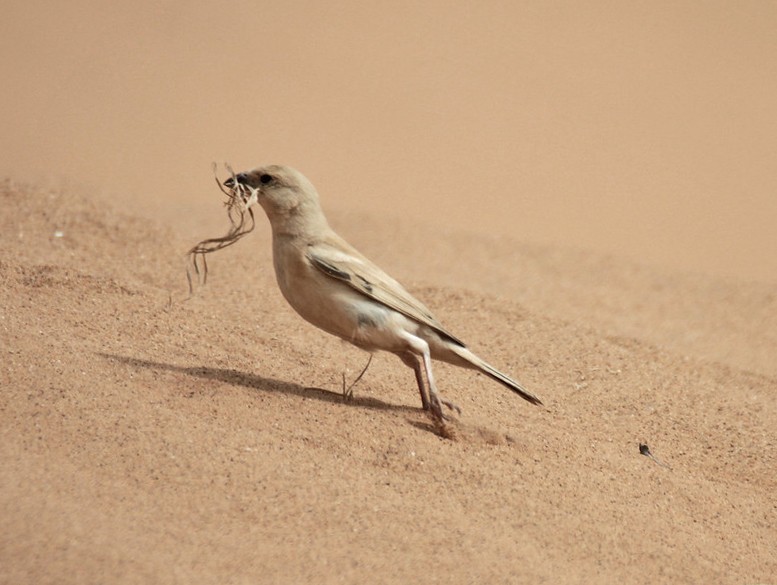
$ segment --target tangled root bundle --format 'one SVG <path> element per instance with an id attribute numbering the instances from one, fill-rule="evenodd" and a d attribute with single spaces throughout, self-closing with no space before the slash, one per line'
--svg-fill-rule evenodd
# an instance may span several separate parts
<path id="1" fill-rule="evenodd" d="M 207 239 L 200 242 L 189 250 L 187 254 L 187 277 L 190 295 L 194 292 L 194 277 L 200 285 L 206 284 L 208 271 L 206 255 L 232 245 L 255 229 L 255 220 L 253 210 L 247 205 L 250 199 L 256 196 L 256 190 L 246 185 L 238 183 L 234 172 L 229 166 L 225 165 L 232 178 L 232 188 L 225 187 L 218 177 L 215 163 L 213 169 L 216 182 L 220 189 L 227 197 L 225 204 L 231 227 L 227 234 L 221 237 Z"/>

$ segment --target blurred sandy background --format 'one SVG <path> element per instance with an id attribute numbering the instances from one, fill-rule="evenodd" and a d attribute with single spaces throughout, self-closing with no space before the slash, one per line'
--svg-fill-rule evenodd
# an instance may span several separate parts
<path id="1" fill-rule="evenodd" d="M 0 25 L 0 555 L 0 583 L 772 583 L 777 569 L 777 449 L 777 6 L 773 2 L 385 3 L 12 2 L 4 3 Z M 481 376 L 441 365 L 435 369 L 443 395 L 464 407 L 454 440 L 441 439 L 420 410 L 412 373 L 389 355 L 376 358 L 349 404 L 340 397 L 342 374 L 357 375 L 365 356 L 308 326 L 287 307 L 275 286 L 265 217 L 250 238 L 210 259 L 210 283 L 187 301 L 182 255 L 194 242 L 224 233 L 226 221 L 211 171 L 211 162 L 230 162 L 237 171 L 264 163 L 292 164 L 315 182 L 333 227 L 430 305 L 443 324 L 544 399 L 545 408 L 532 407 Z M 643 441 L 671 470 L 639 454 Z"/>
<path id="2" fill-rule="evenodd" d="M 2 92 L 0 173 L 30 180 L 86 187 L 120 203 L 124 209 L 149 211 L 177 225 L 210 203 L 210 163 L 228 161 L 239 168 L 277 161 L 302 168 L 326 195 L 329 204 L 480 232 L 485 230 L 523 240 L 599 250 L 673 268 L 755 280 L 777 280 L 777 112 L 777 8 L 772 2 L 648 3 L 500 3 L 394 2 L 384 5 L 355 2 L 142 2 L 127 4 L 74 0 L 63 4 L 6 1 L 0 37 Z"/>

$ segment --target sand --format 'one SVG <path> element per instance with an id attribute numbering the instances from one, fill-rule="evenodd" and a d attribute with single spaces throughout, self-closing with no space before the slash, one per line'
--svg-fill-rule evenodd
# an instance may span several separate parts
<path id="1" fill-rule="evenodd" d="M 5 96 L 0 231 L 0 583 L 773 583 L 777 567 L 777 279 L 774 226 L 775 80 L 762 75 L 777 56 L 771 4 L 660 9 L 593 6 L 568 16 L 540 3 L 506 11 L 403 7 L 391 15 L 352 5 L 338 12 L 288 3 L 237 19 L 203 3 L 178 13 L 175 2 L 127 12 L 84 1 L 58 11 L 33 3 L 8 8 L 19 27 L 3 36 L 3 73 L 16 92 Z M 268 224 L 261 215 L 254 234 L 210 258 L 209 282 L 189 299 L 183 255 L 196 241 L 225 233 L 228 222 L 209 168 L 212 160 L 229 160 L 238 169 L 269 162 L 295 164 L 315 181 L 333 227 L 424 301 L 453 333 L 544 400 L 535 408 L 483 376 L 440 364 L 435 369 L 442 394 L 464 409 L 444 439 L 421 409 L 413 374 L 393 356 L 378 354 L 349 401 L 342 397 L 343 374 L 352 381 L 367 355 L 311 327 L 289 309 L 274 283 Z M 344 79 L 339 64 L 350 53 L 356 77 Z M 239 84 L 253 58 L 261 65 Z M 645 443 L 656 460 L 639 453 Z"/>
<path id="2" fill-rule="evenodd" d="M 452 440 L 441 439 L 420 409 L 412 373 L 391 356 L 378 356 L 349 403 L 340 396 L 342 371 L 354 378 L 366 356 L 308 326 L 287 307 L 274 285 L 266 224 L 238 245 L 211 259 L 210 283 L 188 301 L 181 253 L 189 245 L 168 228 L 67 193 L 38 190 L 5 182 L 2 192 L 2 309 L 2 580 L 7 583 L 102 582 L 587 582 L 767 582 L 777 563 L 774 542 L 777 405 L 773 364 L 765 360 L 745 368 L 736 347 L 750 336 L 754 354 L 769 349 L 760 316 L 774 315 L 775 297 L 757 287 L 725 285 L 732 335 L 719 338 L 710 356 L 700 342 L 685 352 L 657 341 L 677 327 L 676 314 L 648 335 L 635 335 L 631 316 L 604 318 L 627 292 L 616 282 L 593 289 L 577 270 L 598 261 L 499 242 L 498 249 L 527 265 L 519 273 L 539 280 L 543 267 L 564 275 L 544 283 L 548 289 L 575 286 L 583 319 L 571 320 L 571 300 L 558 294 L 559 315 L 550 315 L 548 298 L 521 291 L 520 276 L 493 288 L 453 286 L 435 254 L 421 277 L 401 265 L 403 243 L 389 252 L 383 245 L 397 226 L 335 216 L 332 222 L 360 226 L 347 235 L 410 285 L 456 333 L 544 398 L 545 408 L 535 408 L 481 376 L 440 365 L 437 369 L 444 394 L 464 407 Z M 436 233 L 434 249 L 448 248 L 450 263 L 504 273 L 510 265 L 485 239 L 478 247 L 452 234 Z M 673 280 L 672 297 L 720 311 L 712 282 L 693 283 Z M 714 327 L 697 327 L 692 314 L 684 323 L 689 338 L 714 335 Z M 642 442 L 671 470 L 639 453 Z M 661 280 L 643 269 L 635 278 Z M 658 311 L 670 292 L 644 313 Z"/>

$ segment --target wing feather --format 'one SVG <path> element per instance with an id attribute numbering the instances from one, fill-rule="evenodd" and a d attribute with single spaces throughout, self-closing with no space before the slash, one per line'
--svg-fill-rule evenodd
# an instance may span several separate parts
<path id="1" fill-rule="evenodd" d="M 365 296 L 397 311 L 409 318 L 432 329 L 442 336 L 465 348 L 464 343 L 444 328 L 425 305 L 412 296 L 403 286 L 353 249 L 343 250 L 344 246 L 352 248 L 343 241 L 337 247 L 319 242 L 308 248 L 307 256 L 313 266 L 329 277 L 339 280 Z"/>

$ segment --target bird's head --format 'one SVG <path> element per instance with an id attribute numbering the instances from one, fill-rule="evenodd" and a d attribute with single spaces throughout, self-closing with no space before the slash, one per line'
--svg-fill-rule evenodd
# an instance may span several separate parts
<path id="1" fill-rule="evenodd" d="M 228 188 L 234 190 L 240 185 L 246 188 L 241 190 L 245 197 L 244 201 L 249 208 L 255 202 L 261 205 L 271 220 L 289 217 L 302 214 L 309 214 L 320 211 L 319 199 L 315 188 L 309 180 L 300 172 L 290 167 L 278 165 L 271 165 L 256 168 L 247 172 L 241 172 L 226 180 L 223 184 Z"/>

